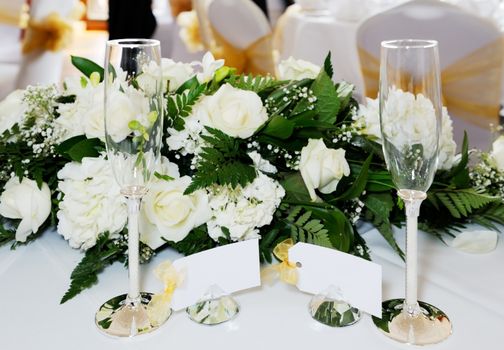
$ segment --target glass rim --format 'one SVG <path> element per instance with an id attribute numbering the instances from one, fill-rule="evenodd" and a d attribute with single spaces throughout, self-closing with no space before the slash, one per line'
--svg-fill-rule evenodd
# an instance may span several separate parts
<path id="1" fill-rule="evenodd" d="M 387 40 L 381 42 L 381 48 L 398 49 L 410 49 L 427 48 L 431 48 L 438 47 L 438 40 L 410 39 L 399 39 L 397 40 Z"/>
<path id="2" fill-rule="evenodd" d="M 108 40 L 107 42 L 107 46 L 112 47 L 112 46 L 131 47 L 129 48 L 141 46 L 149 47 L 160 46 L 160 41 L 155 39 L 135 38 L 123 38 L 125 39 L 120 39 Z"/>

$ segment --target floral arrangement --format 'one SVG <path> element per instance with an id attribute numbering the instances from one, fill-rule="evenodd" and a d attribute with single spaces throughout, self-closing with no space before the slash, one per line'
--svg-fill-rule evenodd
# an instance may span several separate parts
<path id="1" fill-rule="evenodd" d="M 329 247 L 369 259 L 369 249 L 357 229 L 361 221 L 371 222 L 398 254 L 403 255 L 394 238 L 392 226 L 404 222 L 403 204 L 398 197 L 383 158 L 377 100 L 368 100 L 366 106 L 361 106 L 352 98 L 353 86 L 345 82 L 333 83 L 329 56 L 322 68 L 306 62 L 290 59 L 280 64 L 280 78 L 240 75 L 207 53 L 201 63 L 185 64 L 163 58 L 162 65 L 166 104 L 165 136 L 161 162 L 151 187 L 142 204 L 140 222 L 142 262 L 148 262 L 155 253 L 168 247 L 190 254 L 231 242 L 260 237 L 260 259 L 271 263 L 274 246 L 288 238 Z M 0 244 L 12 243 L 12 249 L 30 242 L 44 234 L 53 234 L 52 227 L 74 248 L 84 252 L 83 258 L 71 275 L 71 285 L 61 302 L 66 301 L 97 282 L 99 272 L 115 261 L 127 262 L 126 203 L 114 179 L 104 151 L 103 98 L 103 68 L 86 59 L 73 56 L 72 61 L 84 76 L 67 79 L 60 91 L 54 86 L 33 86 L 11 93 L 0 105 L 0 216 Z M 420 228 L 441 238 L 471 221 L 491 228 L 496 223 L 504 224 L 504 138 L 497 139 L 491 153 L 483 153 L 474 161 L 465 138 L 461 154 L 456 154 L 450 118 L 444 109 L 438 172 L 421 212 Z M 405 108 L 412 113 L 429 113 L 429 105 L 411 95 L 398 90 L 387 112 L 396 114 L 398 134 L 412 131 Z M 113 130 L 118 137 L 136 126 L 133 120 L 142 117 L 142 109 L 126 91 L 120 91 L 111 99 L 119 118 Z M 149 89 L 149 66 L 138 79 L 139 89 Z M 429 128 L 415 128 L 422 143 L 432 141 Z"/>

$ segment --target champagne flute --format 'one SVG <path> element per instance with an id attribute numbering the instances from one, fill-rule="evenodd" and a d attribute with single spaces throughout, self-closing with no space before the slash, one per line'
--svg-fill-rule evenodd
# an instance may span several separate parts
<path id="1" fill-rule="evenodd" d="M 128 253 L 129 287 L 128 293 L 113 298 L 102 305 L 96 315 L 96 324 L 101 331 L 109 335 L 118 336 L 132 336 L 149 332 L 157 328 L 159 324 L 150 320 L 146 308 L 153 294 L 140 292 L 139 281 L 139 235 L 138 218 L 142 196 L 147 192 L 149 183 L 160 157 L 163 122 L 163 108 L 160 43 L 156 40 L 134 39 L 121 39 L 107 42 L 104 80 L 105 92 L 105 135 L 108 160 L 112 168 L 115 178 L 121 189 L 121 194 L 126 197 L 128 209 Z"/>
<path id="2" fill-rule="evenodd" d="M 432 40 L 395 40 L 381 42 L 380 92 L 380 119 L 384 156 L 393 181 L 398 190 L 398 196 L 404 201 L 406 213 L 406 298 L 383 301 L 382 319 L 373 318 L 376 325 L 388 336 L 397 341 L 417 345 L 436 344 L 451 335 L 451 323 L 445 314 L 434 306 L 417 300 L 417 226 L 421 203 L 427 196 L 426 192 L 432 184 L 437 167 L 438 157 L 438 147 L 442 113 L 438 43 Z"/>

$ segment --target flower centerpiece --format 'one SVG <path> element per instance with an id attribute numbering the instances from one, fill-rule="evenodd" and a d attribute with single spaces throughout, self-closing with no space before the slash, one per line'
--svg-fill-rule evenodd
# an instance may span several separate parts
<path id="1" fill-rule="evenodd" d="M 271 262 L 274 246 L 288 238 L 328 247 L 369 259 L 369 250 L 357 227 L 361 221 L 371 222 L 399 255 L 404 256 L 395 240 L 392 227 L 404 221 L 403 204 L 398 197 L 383 158 L 377 101 L 369 100 L 361 107 L 352 96 L 353 86 L 345 82 L 333 83 L 329 56 L 322 68 L 291 59 L 281 64 L 282 77 L 239 75 L 207 53 L 201 63 L 186 64 L 162 59 L 166 109 L 166 122 L 162 161 L 155 173 L 156 178 L 143 202 L 140 221 L 142 262 L 148 262 L 156 252 L 170 247 L 184 254 L 191 254 L 220 245 L 251 238 L 259 238 L 261 261 Z M 12 243 L 13 248 L 29 243 L 44 234 L 55 234 L 51 227 L 74 248 L 83 250 L 84 256 L 71 275 L 71 285 L 61 302 L 66 301 L 97 282 L 98 273 L 115 261 L 125 261 L 127 246 L 126 205 L 105 158 L 103 114 L 103 68 L 86 59 L 73 56 L 72 61 L 84 76 L 66 79 L 61 90 L 51 86 L 37 86 L 14 92 L 0 104 L 0 159 L 3 166 L 0 172 L 0 244 Z M 439 168 L 419 218 L 420 228 L 441 238 L 471 221 L 493 228 L 495 223 L 504 224 L 504 150 L 502 139 L 495 142 L 493 151 L 470 166 L 468 142 L 466 137 L 460 154 L 456 155 L 450 118 L 444 109 Z M 120 89 L 111 103 L 119 118 L 110 133 L 119 139 L 133 130 L 141 131 L 145 107 L 132 90 Z M 398 89 L 389 108 L 397 120 L 398 145 L 404 132 L 415 132 L 421 142 L 429 142 L 429 129 L 409 123 L 408 113 L 430 113 L 429 104 Z M 151 89 L 147 65 L 136 81 L 137 89 Z M 115 82 L 127 79 L 118 70 Z"/>

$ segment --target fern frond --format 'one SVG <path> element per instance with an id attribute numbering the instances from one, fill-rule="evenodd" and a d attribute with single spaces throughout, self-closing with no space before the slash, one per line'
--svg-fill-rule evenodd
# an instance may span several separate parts
<path id="1" fill-rule="evenodd" d="M 196 103 L 205 90 L 205 85 L 201 84 L 196 86 L 188 91 L 185 91 L 179 94 L 169 96 L 167 100 L 167 109 L 168 119 L 172 121 L 171 125 L 172 125 L 178 130 L 182 130 L 184 126 L 184 122 L 182 118 L 189 116 L 195 103 Z"/>
<path id="2" fill-rule="evenodd" d="M 304 210 L 301 206 L 297 206 L 291 209 L 289 215 L 284 220 L 286 226 L 290 228 L 291 238 L 296 242 L 304 242 L 330 248 L 334 248 L 332 244 L 327 230 L 321 220 L 317 219 L 311 219 L 313 213 L 309 210 Z"/>
<path id="3" fill-rule="evenodd" d="M 436 203 L 436 206 L 444 206 L 450 213 L 453 217 L 459 219 L 471 215 L 474 211 L 499 200 L 500 199 L 483 192 L 478 191 L 474 189 L 459 189 L 457 190 L 441 190 L 432 193 L 436 200 L 430 199 L 432 203 Z"/>
<path id="4" fill-rule="evenodd" d="M 257 93 L 262 91 L 266 89 L 273 88 L 281 83 L 269 76 L 264 77 L 260 76 L 252 76 L 251 74 L 247 75 L 241 74 L 243 75 L 234 75 L 229 78 L 227 82 L 234 87 L 243 90 L 247 90 L 252 91 Z"/>

